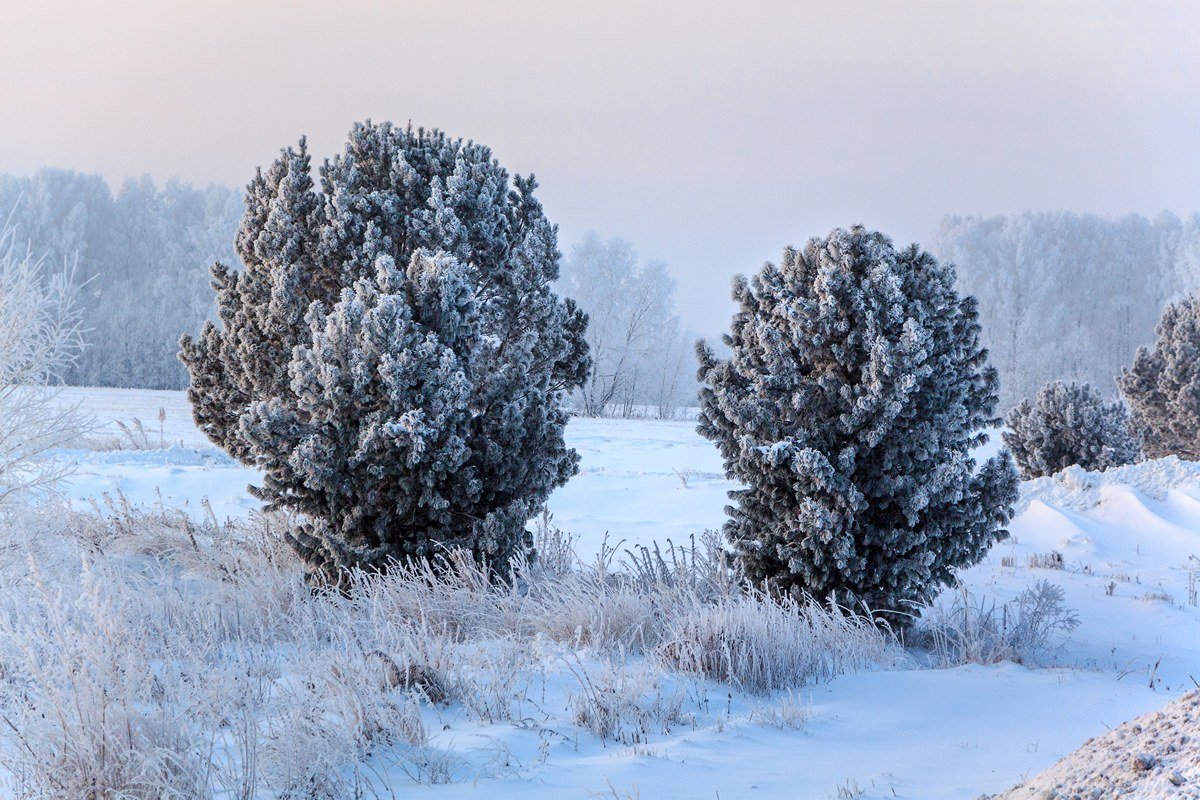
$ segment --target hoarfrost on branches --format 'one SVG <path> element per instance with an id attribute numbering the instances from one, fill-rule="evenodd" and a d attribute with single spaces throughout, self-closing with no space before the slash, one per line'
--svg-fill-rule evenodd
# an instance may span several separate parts
<path id="1" fill-rule="evenodd" d="M 1200 460 L 1200 297 L 1190 296 L 1167 306 L 1156 329 L 1157 339 L 1153 346 L 1139 348 L 1132 365 L 1119 380 L 1121 391 L 1130 408 L 1135 427 L 1142 437 L 1145 454 L 1149 459 L 1173 455 L 1192 461 Z"/>
<path id="2" fill-rule="evenodd" d="M 213 268 L 220 322 L 182 341 L 196 423 L 212 440 L 265 475 L 255 492 L 273 508 L 288 508 L 303 514 L 292 543 L 315 570 L 331 574 L 347 566 L 384 566 L 393 560 L 430 556 L 443 546 L 461 546 L 499 569 L 529 544 L 525 523 L 550 492 L 574 474 L 579 457 L 565 445 L 563 397 L 582 383 L 590 367 L 585 339 L 586 315 L 550 289 L 558 274 L 557 233 L 534 196 L 534 178 L 510 177 L 484 146 L 428 131 L 367 122 L 354 126 L 343 154 L 326 161 L 314 186 L 306 143 L 286 150 L 250 183 L 236 247 L 246 269 Z"/>
<path id="3" fill-rule="evenodd" d="M 1005 420 L 1007 428 L 1001 436 L 1011 452 L 1024 480 L 1050 475 L 1075 464 L 1093 472 L 1136 462 L 1141 454 L 1140 442 L 1130 429 L 1128 411 L 1120 401 L 1107 403 L 1098 391 L 1089 385 L 1055 381 L 1043 387 L 1032 402 L 1027 399 L 1010 411 Z"/>
<path id="4" fill-rule="evenodd" d="M 48 451 L 66 445 L 85 431 L 87 420 L 74 406 L 59 403 L 55 384 L 76 359 L 82 344 L 78 291 L 71 269 L 47 276 L 42 260 L 35 258 L 28 248 L 17 243 L 12 229 L 0 230 L 0 508 L 17 499 L 45 496 L 71 469 L 59 459 L 48 458 Z"/>
<path id="5" fill-rule="evenodd" d="M 976 562 L 1004 532 L 1017 496 L 1017 475 L 1006 451 L 977 467 L 969 452 L 987 439 L 984 429 L 993 425 L 998 380 L 981 345 L 975 300 L 955 293 L 953 268 L 913 246 L 898 251 L 886 236 L 857 227 L 810 241 L 803 250 L 786 249 L 781 265 L 767 264 L 756 276 L 734 280 L 733 295 L 740 308 L 725 339 L 733 354 L 720 360 L 704 342 L 698 346 L 702 385 L 699 431 L 719 446 L 728 474 L 746 486 L 732 492 L 725 532 L 746 578 L 775 592 L 809 595 L 869 609 L 903 625 L 912 604 L 925 602 L 952 579 L 954 569 Z"/>

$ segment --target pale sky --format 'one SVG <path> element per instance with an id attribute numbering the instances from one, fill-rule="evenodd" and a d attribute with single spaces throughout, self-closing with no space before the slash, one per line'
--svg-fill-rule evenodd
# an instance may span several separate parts
<path id="1" fill-rule="evenodd" d="M 837 225 L 864 223 L 905 242 L 926 239 L 945 213 L 1006 213 L 1031 208 L 1117 213 L 1200 210 L 1200 1 L 1056 2 L 695 2 L 347 2 L 0 0 L 0 172 L 29 173 L 44 164 L 101 173 L 114 183 L 136 174 L 242 185 L 283 146 L 306 134 L 319 157 L 335 152 L 353 121 L 368 118 L 411 122 L 486 143 L 512 172 L 536 172 L 547 212 L 560 226 L 564 251 L 588 229 L 630 239 L 644 257 L 665 260 L 679 283 L 679 304 L 689 324 L 709 335 L 728 325 L 728 280 Z"/>

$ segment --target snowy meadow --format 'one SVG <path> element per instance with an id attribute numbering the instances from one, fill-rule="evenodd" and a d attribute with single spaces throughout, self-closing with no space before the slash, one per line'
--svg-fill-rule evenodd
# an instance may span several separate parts
<path id="1" fill-rule="evenodd" d="M 1027 3 L 465 3 L 80 2 L 18 4 L 3 19 L 0 149 L 0 800 L 665 800 L 1200 800 L 1200 214 L 1197 210 L 1200 3 Z"/>
<path id="2" fill-rule="evenodd" d="M 1025 483 L 1009 540 L 997 544 L 901 638 L 821 605 L 771 602 L 733 590 L 709 531 L 722 524 L 726 490 L 718 453 L 684 421 L 572 419 L 566 440 L 581 453 L 580 475 L 551 496 L 548 515 L 532 521 L 540 553 L 508 587 L 490 582 L 468 559 L 438 574 L 415 568 L 358 580 L 341 592 L 312 592 L 294 553 L 280 540 L 286 517 L 262 514 L 244 487 L 258 477 L 215 449 L 194 429 L 182 393 L 70 388 L 60 399 L 95 415 L 96 429 L 53 457 L 75 471 L 64 489 L 70 502 L 20 512 L 4 533 L 1 647 L 12 670 L 3 686 L 3 763 L 8 795 L 108 797 L 102 787 L 121 785 L 124 797 L 401 797 L 422 786 L 438 796 L 657 797 L 970 798 L 1004 790 L 1047 767 L 1088 739 L 1193 687 L 1200 650 L 1196 589 L 1200 549 L 1200 467 L 1170 458 L 1096 474 L 1076 469 Z"/>

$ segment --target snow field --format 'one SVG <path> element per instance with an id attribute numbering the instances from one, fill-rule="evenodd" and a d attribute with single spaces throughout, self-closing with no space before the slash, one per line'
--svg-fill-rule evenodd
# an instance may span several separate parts
<path id="1" fill-rule="evenodd" d="M 333 777 L 329 790 L 360 788 L 370 796 L 404 796 L 416 781 L 435 784 L 438 796 L 658 797 L 967 798 L 1008 789 L 1100 733 L 1191 688 L 1200 668 L 1200 616 L 1192 600 L 1200 542 L 1200 472 L 1191 464 L 1163 460 L 1098 475 L 1075 471 L 1028 483 L 1012 534 L 938 600 L 951 617 L 964 591 L 973 607 L 1002 609 L 1039 580 L 1058 586 L 1080 622 L 1022 660 L 931 669 L 929 654 L 838 625 L 820 609 L 795 609 L 775 619 L 762 606 L 721 604 L 719 588 L 707 584 L 702 531 L 720 526 L 726 499 L 719 455 L 684 422 L 573 419 L 567 439 L 582 455 L 581 473 L 551 498 L 552 524 L 570 533 L 583 564 L 564 571 L 569 555 L 549 546 L 548 591 L 521 602 L 491 596 L 468 579 L 430 592 L 421 580 L 367 587 L 347 598 L 313 597 L 298 580 L 296 564 L 244 490 L 255 476 L 210 447 L 194 429 L 182 393 L 69 389 L 112 435 L 112 419 L 139 417 L 156 437 L 158 407 L 166 408 L 169 449 L 62 451 L 79 468 L 67 491 L 79 509 L 91 498 L 118 491 L 135 504 L 183 507 L 186 516 L 118 512 L 107 526 L 84 514 L 26 519 L 4 552 L 6 623 L 0 639 L 41 671 L 38 693 L 52 709 L 75 708 L 62 686 L 89 689 L 47 663 L 97 663 L 90 707 L 102 686 L 126 705 L 107 720 L 148 719 L 177 738 L 146 735 L 148 757 L 128 768 L 156 775 L 191 752 L 171 745 L 201 730 L 213 746 L 216 796 L 235 795 L 251 756 L 265 798 L 307 771 Z M 691 566 L 656 571 L 653 557 L 618 573 L 648 547 L 694 543 Z M 41 747 L 65 740 L 56 727 L 30 724 Z M 222 532 L 207 522 L 206 497 L 216 517 L 238 521 Z M 28 576 L 32 546 L 44 571 Z"/>

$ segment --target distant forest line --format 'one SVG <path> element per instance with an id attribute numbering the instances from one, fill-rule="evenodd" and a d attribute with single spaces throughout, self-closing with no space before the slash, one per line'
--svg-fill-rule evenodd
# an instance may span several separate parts
<path id="1" fill-rule="evenodd" d="M 957 265 L 960 290 L 978 297 L 984 340 L 1001 375 L 1001 409 L 1007 409 L 1050 379 L 1088 381 L 1107 394 L 1115 393 L 1114 380 L 1139 346 L 1153 341 L 1155 325 L 1165 303 L 1200 288 L 1200 214 L 1183 219 L 1166 212 L 1151 219 L 1135 213 L 1115 218 L 1067 212 L 1029 212 L 1005 216 L 948 216 L 923 246 Z M 0 209 L 19 242 L 44 259 L 49 271 L 71 270 L 82 283 L 89 346 L 65 378 L 69 384 L 167 389 L 185 388 L 188 376 L 176 357 L 180 333 L 197 331 L 214 312 L 208 269 L 214 261 L 238 265 L 233 243 L 242 212 L 242 190 L 216 185 L 200 188 L 173 180 L 159 186 L 148 177 L 127 180 L 114 192 L 100 175 L 46 168 L 29 177 L 0 176 Z M 562 292 L 575 295 L 598 322 L 592 346 L 600 345 L 602 371 L 578 400 L 587 413 L 627 412 L 648 407 L 665 416 L 691 404 L 695 385 L 688 338 L 674 307 L 673 285 L 662 264 L 640 262 L 630 243 L 591 236 L 565 251 Z M 711 327 L 724 330 L 729 320 L 718 320 Z"/>

